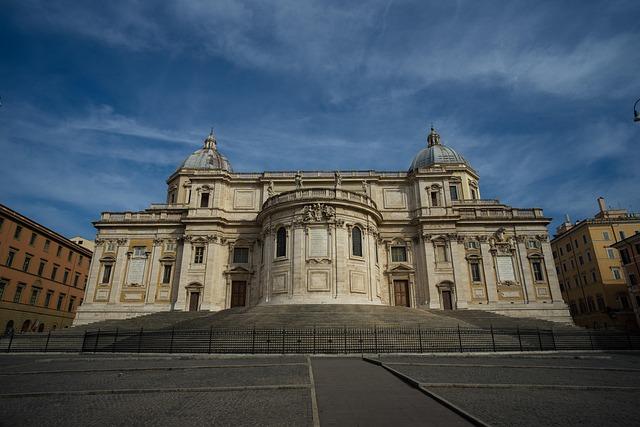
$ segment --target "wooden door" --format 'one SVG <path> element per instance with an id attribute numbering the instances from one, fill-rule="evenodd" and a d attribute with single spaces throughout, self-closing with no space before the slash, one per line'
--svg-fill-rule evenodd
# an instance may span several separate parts
<path id="1" fill-rule="evenodd" d="M 191 292 L 190 295 L 189 307 L 189 311 L 198 311 L 200 293 L 198 292 Z"/>
<path id="2" fill-rule="evenodd" d="M 408 281 L 404 280 L 394 280 L 394 286 L 395 306 L 403 306 L 410 307 L 409 294 Z"/>
<path id="3" fill-rule="evenodd" d="M 232 281 L 231 307 L 245 306 L 246 296 L 246 281 Z"/>
<path id="4" fill-rule="evenodd" d="M 442 292 L 443 308 L 446 310 L 452 310 L 452 300 L 451 291 L 447 290 L 443 290 Z"/>

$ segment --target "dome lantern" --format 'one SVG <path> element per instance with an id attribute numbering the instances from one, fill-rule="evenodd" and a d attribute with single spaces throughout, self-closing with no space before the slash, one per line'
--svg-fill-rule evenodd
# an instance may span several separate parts
<path id="1" fill-rule="evenodd" d="M 185 159 L 178 169 L 218 170 L 229 172 L 233 172 L 231 166 L 228 160 L 217 149 L 217 141 L 213 129 L 210 132 L 203 142 L 203 147 L 197 150 Z"/>
<path id="2" fill-rule="evenodd" d="M 468 166 L 470 166 L 464 157 L 456 152 L 455 150 L 441 143 L 441 137 L 432 125 L 429 135 L 427 137 L 427 147 L 422 149 L 414 158 L 408 171 L 414 171 L 421 168 L 427 168 L 439 164 L 462 164 Z"/>

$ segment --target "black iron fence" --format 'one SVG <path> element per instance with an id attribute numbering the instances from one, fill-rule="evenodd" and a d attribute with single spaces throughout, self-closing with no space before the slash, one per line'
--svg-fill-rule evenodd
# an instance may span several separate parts
<path id="1" fill-rule="evenodd" d="M 622 331 L 514 329 L 471 329 L 379 328 L 368 328 L 253 329 L 157 330 L 130 330 L 88 331 L 80 332 L 66 331 L 43 333 L 18 334 L 0 338 L 0 352 L 85 352 L 108 353 L 140 353 L 293 354 L 406 353 L 453 352 L 541 351 L 562 350 L 640 350 L 640 333 Z"/>

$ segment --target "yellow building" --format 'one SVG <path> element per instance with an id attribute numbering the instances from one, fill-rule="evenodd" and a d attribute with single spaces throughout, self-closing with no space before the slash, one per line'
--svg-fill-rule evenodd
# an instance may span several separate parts
<path id="1" fill-rule="evenodd" d="M 24 332 L 43 331 L 71 326 L 76 310 L 83 300 L 92 253 L 87 249 L 5 206 L 0 204 L 0 335 L 14 332 Z"/>
<path id="2" fill-rule="evenodd" d="M 556 235 L 551 244 L 562 295 L 565 301 L 569 305 L 572 317 L 577 325 L 592 328 L 613 328 L 634 329 L 638 327 L 635 318 L 629 293 L 618 250 L 610 246 L 640 231 L 640 214 L 630 213 L 623 209 L 617 210 L 606 209 L 604 198 L 598 198 L 599 211 L 594 218 L 585 219 L 574 224 L 567 219 L 556 231 Z"/>
<path id="3" fill-rule="evenodd" d="M 629 292 L 633 308 L 638 326 L 640 327 L 640 229 L 632 235 L 612 245 L 615 248 L 619 251 L 624 270 L 626 280 L 629 287 Z"/>

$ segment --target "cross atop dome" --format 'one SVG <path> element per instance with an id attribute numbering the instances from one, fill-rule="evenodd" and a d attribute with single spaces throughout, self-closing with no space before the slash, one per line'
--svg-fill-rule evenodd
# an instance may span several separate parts
<path id="1" fill-rule="evenodd" d="M 216 149 L 217 141 L 214 132 L 213 128 L 212 127 L 210 133 L 204 141 L 204 148 L 207 149 Z"/>
<path id="2" fill-rule="evenodd" d="M 440 136 L 436 131 L 432 124 L 428 138 L 427 136 L 428 147 L 431 147 L 435 145 L 440 145 Z"/>

